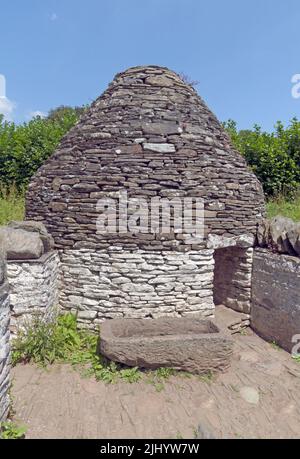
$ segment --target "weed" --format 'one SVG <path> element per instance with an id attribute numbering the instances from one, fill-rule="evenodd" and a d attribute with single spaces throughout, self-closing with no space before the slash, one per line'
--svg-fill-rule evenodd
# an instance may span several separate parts
<path id="1" fill-rule="evenodd" d="M 11 421 L 6 421 L 8 422 L 4 422 L 0 423 L 0 439 L 24 439 L 27 428 L 24 426 L 19 426 L 13 422 Z"/>
<path id="2" fill-rule="evenodd" d="M 270 343 L 273 348 L 274 349 L 278 351 L 281 350 L 280 346 L 274 341 Z"/>
<path id="3" fill-rule="evenodd" d="M 138 382 L 141 378 L 143 373 L 137 368 L 127 368 L 121 365 L 109 361 L 97 353 L 98 343 L 99 339 L 97 335 L 89 332 L 77 329 L 77 320 L 76 315 L 69 313 L 58 317 L 53 321 L 47 323 L 38 318 L 34 319 L 31 323 L 25 325 L 23 330 L 20 330 L 18 335 L 12 344 L 12 364 L 33 362 L 43 367 L 47 367 L 49 364 L 66 362 L 71 364 L 78 369 L 86 376 L 93 376 L 98 380 L 108 383 L 114 383 L 119 380 L 121 380 L 131 383 Z"/>
<path id="4" fill-rule="evenodd" d="M 4 225 L 8 223 L 13 220 L 23 220 L 24 218 L 25 206 L 25 202 L 24 195 L 18 192 L 15 186 L 13 186 L 9 189 L 5 188 L 4 186 L 0 186 L 0 225 Z"/>
<path id="5" fill-rule="evenodd" d="M 210 384 L 212 382 L 214 374 L 210 371 L 207 372 L 207 373 L 200 375 L 199 376 L 200 381 L 206 383 L 206 384 Z"/>

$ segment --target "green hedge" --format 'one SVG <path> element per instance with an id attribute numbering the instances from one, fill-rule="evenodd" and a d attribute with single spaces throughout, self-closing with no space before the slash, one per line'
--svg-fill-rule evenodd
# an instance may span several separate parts
<path id="1" fill-rule="evenodd" d="M 291 196 L 296 194 L 299 188 L 300 178 L 300 122 L 294 118 L 286 129 L 280 121 L 276 124 L 274 132 L 271 133 L 263 132 L 260 127 L 256 125 L 253 130 L 246 130 L 238 131 L 235 122 L 231 120 L 223 124 L 226 130 L 227 130 L 236 149 L 244 155 L 248 163 L 263 185 L 266 196 L 286 195 Z"/>
<path id="2" fill-rule="evenodd" d="M 47 118 L 36 117 L 29 122 L 21 125 L 5 121 L 0 114 L 0 185 L 9 187 L 14 185 L 20 190 L 26 187 L 31 177 L 56 148 L 64 134 L 77 122 L 81 110 L 67 107 L 61 107 L 51 112 Z"/>

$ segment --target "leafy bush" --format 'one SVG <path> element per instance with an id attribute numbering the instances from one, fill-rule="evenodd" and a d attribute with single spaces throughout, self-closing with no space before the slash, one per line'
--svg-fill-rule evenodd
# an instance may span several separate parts
<path id="1" fill-rule="evenodd" d="M 19 191 L 24 189 L 27 185 L 31 178 L 43 163 L 55 150 L 63 136 L 76 123 L 83 108 L 60 107 L 50 112 L 49 117 L 45 118 L 37 117 L 28 122 L 21 125 L 5 121 L 2 115 L 0 115 L 0 183 L 8 187 L 15 183 Z"/>
<path id="2" fill-rule="evenodd" d="M 294 118 L 285 130 L 282 123 L 278 122 L 275 127 L 275 131 L 271 133 L 263 132 L 259 126 L 255 125 L 253 130 L 246 130 L 238 131 L 236 123 L 231 120 L 225 123 L 224 126 L 231 138 L 233 144 L 237 150 L 241 152 L 250 166 L 261 182 L 267 196 L 275 196 L 279 194 L 293 196 L 296 194 L 300 184 L 300 122 Z"/>

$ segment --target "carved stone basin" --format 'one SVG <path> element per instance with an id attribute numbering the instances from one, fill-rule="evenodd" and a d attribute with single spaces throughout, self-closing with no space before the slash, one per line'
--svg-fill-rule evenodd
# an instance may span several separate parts
<path id="1" fill-rule="evenodd" d="M 196 374 L 219 371 L 225 371 L 230 365 L 230 360 L 233 350 L 233 342 L 230 336 L 221 332 L 217 325 L 212 321 L 193 317 L 194 318 L 171 318 L 147 319 L 116 319 L 104 322 L 101 326 L 100 352 L 111 360 L 130 366 L 151 369 L 156 369 L 162 367 L 167 367 Z"/>

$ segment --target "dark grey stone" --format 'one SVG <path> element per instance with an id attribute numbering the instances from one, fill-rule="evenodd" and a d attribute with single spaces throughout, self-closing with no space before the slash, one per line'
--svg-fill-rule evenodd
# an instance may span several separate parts
<path id="1" fill-rule="evenodd" d="M 257 333 L 265 339 L 271 342 L 275 342 L 290 353 L 294 345 L 292 341 L 294 335 L 300 335 L 300 258 L 273 253 L 263 249 L 256 249 L 254 253 L 252 284 L 252 295 L 251 326 Z"/>

